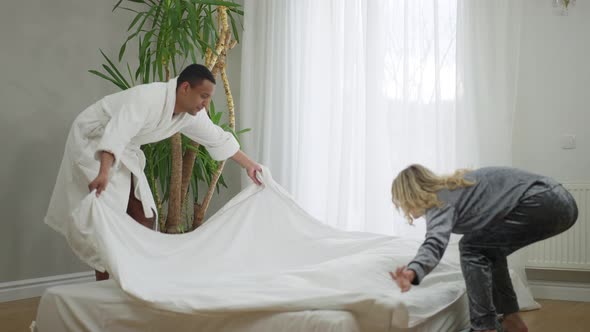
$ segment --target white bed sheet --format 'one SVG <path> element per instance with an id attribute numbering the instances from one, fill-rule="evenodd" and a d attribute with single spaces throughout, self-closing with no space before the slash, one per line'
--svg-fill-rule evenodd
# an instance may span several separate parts
<path id="1" fill-rule="evenodd" d="M 114 281 L 105 281 L 53 287 L 47 290 L 40 301 L 36 321 L 33 325 L 33 332 L 77 331 L 75 332 L 90 331 L 128 332 L 133 331 L 216 332 L 220 331 L 227 332 L 352 332 L 361 332 L 358 322 L 352 312 L 336 310 L 312 310 L 293 312 L 255 312 L 239 314 L 185 314 L 155 309 L 132 298 L 120 289 Z M 468 314 L 466 296 L 464 295 L 450 306 L 411 329 L 400 329 L 392 327 L 388 332 L 402 332 L 458 331 L 468 326 Z"/>
<path id="2" fill-rule="evenodd" d="M 454 303 L 464 292 L 464 283 L 457 263 L 443 259 L 434 271 L 414 290 L 403 295 L 387 273 L 412 259 L 422 241 L 358 232 L 347 232 L 324 225 L 302 210 L 283 188 L 272 180 L 269 169 L 263 169 L 263 187 L 253 185 L 243 190 L 203 225 L 193 232 L 179 235 L 162 234 L 146 229 L 123 214 L 112 209 L 107 189 L 98 199 L 92 194 L 83 200 L 68 230 L 68 239 L 75 252 L 85 261 L 95 268 L 105 267 L 121 289 L 133 298 L 156 310 L 172 311 L 178 314 L 240 314 L 250 312 L 297 312 L 307 310 L 344 310 L 354 314 L 363 331 L 373 330 L 386 331 L 392 326 L 403 328 L 414 327 Z"/>

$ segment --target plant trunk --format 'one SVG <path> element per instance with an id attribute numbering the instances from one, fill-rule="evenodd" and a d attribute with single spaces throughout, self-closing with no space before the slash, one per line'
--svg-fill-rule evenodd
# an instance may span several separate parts
<path id="1" fill-rule="evenodd" d="M 236 43 L 231 41 L 231 31 L 228 22 L 227 11 L 226 7 L 218 6 L 219 34 L 214 53 L 210 48 L 207 52 L 205 57 L 206 61 L 205 65 L 210 69 L 215 77 L 219 71 L 221 71 L 224 88 L 228 102 L 228 106 L 230 114 L 230 125 L 233 130 L 235 127 L 235 120 L 233 99 L 225 70 L 225 59 L 228 50 L 234 47 Z M 194 207 L 193 225 L 193 229 L 199 226 L 203 220 L 218 181 L 224 167 L 225 162 L 221 162 L 218 167 L 211 180 L 208 191 L 201 204 L 196 203 Z M 189 142 L 196 150 L 187 149 L 183 158 L 181 193 L 182 197 L 186 197 L 194 165 L 197 155 L 198 144 L 194 142 Z"/>
<path id="2" fill-rule="evenodd" d="M 181 187 L 183 175 L 182 148 L 182 138 L 180 133 L 176 133 L 170 138 L 171 150 L 171 178 L 169 186 L 168 211 L 164 231 L 167 233 L 178 233 L 182 230 L 180 228 L 181 222 L 181 215 L 182 202 Z M 168 66 L 165 63 L 166 73 L 166 81 L 170 80 L 170 74 Z"/>
<path id="3" fill-rule="evenodd" d="M 205 214 L 207 210 L 218 181 L 221 175 L 226 161 L 219 162 L 219 164 L 217 169 L 212 177 L 208 191 L 202 203 L 196 205 L 199 209 L 195 209 L 195 213 L 192 226 L 193 230 L 200 226 L 204 220 Z"/>
<path id="4" fill-rule="evenodd" d="M 182 177 L 181 194 L 183 198 L 186 198 L 188 191 L 188 189 L 192 175 L 193 166 L 195 162 L 197 154 L 196 152 L 190 149 L 186 149 L 182 162 Z M 189 144 L 197 151 L 201 145 L 192 141 Z"/>
<path id="5" fill-rule="evenodd" d="M 168 207 L 168 211 L 166 225 L 166 233 L 180 233 L 182 198 L 181 193 L 182 175 L 182 153 L 181 134 L 176 132 L 170 139 L 172 159 L 171 162 L 171 175 Z"/>
<path id="6" fill-rule="evenodd" d="M 203 221 L 211 199 L 216 187 L 218 180 L 222 173 L 225 164 L 225 160 L 219 164 L 219 166 L 212 179 L 207 193 L 202 203 L 195 206 L 195 210 L 192 228 L 194 229 L 200 226 Z M 221 75 L 228 104 L 228 111 L 229 123 L 232 130 L 235 130 L 235 112 L 233 98 L 226 71 L 225 64 L 221 68 Z"/>

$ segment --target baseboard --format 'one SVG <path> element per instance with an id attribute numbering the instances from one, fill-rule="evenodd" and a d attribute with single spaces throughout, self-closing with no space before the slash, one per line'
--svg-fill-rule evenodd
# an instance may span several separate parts
<path id="1" fill-rule="evenodd" d="M 555 282 L 551 281 L 541 281 L 531 280 L 529 283 L 529 287 L 535 299 L 546 299 L 570 301 L 590 302 L 590 283 Z"/>
<path id="2" fill-rule="evenodd" d="M 0 303 L 5 302 L 41 296 L 47 288 L 59 285 L 71 284 L 87 282 L 95 280 L 94 271 L 90 271 L 88 272 L 84 272 L 60 275 L 48 277 L 22 280 L 0 283 Z"/>

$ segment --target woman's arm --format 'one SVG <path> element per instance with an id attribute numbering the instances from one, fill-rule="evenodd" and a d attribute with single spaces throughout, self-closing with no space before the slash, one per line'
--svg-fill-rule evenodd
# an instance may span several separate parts
<path id="1" fill-rule="evenodd" d="M 418 285 L 427 274 L 428 274 L 437 266 L 445 251 L 449 241 L 455 221 L 455 211 L 453 207 L 447 205 L 441 208 L 434 208 L 427 211 L 426 215 L 427 231 L 425 239 L 413 260 L 407 266 L 398 267 L 395 273 L 390 272 L 391 277 L 398 283 L 403 292 L 409 290 L 410 284 L 414 285 Z"/>

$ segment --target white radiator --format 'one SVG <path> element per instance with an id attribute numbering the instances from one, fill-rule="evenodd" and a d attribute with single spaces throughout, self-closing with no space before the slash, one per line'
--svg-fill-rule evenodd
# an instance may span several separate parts
<path id="1" fill-rule="evenodd" d="M 527 248 L 527 260 L 526 267 L 544 269 L 575 270 L 586 271 L 590 271 L 590 212 L 589 208 L 590 200 L 590 184 L 569 184 L 564 186 L 573 196 L 577 203 L 579 212 L 578 219 L 575 225 L 565 232 L 552 238 L 533 244 Z"/>

